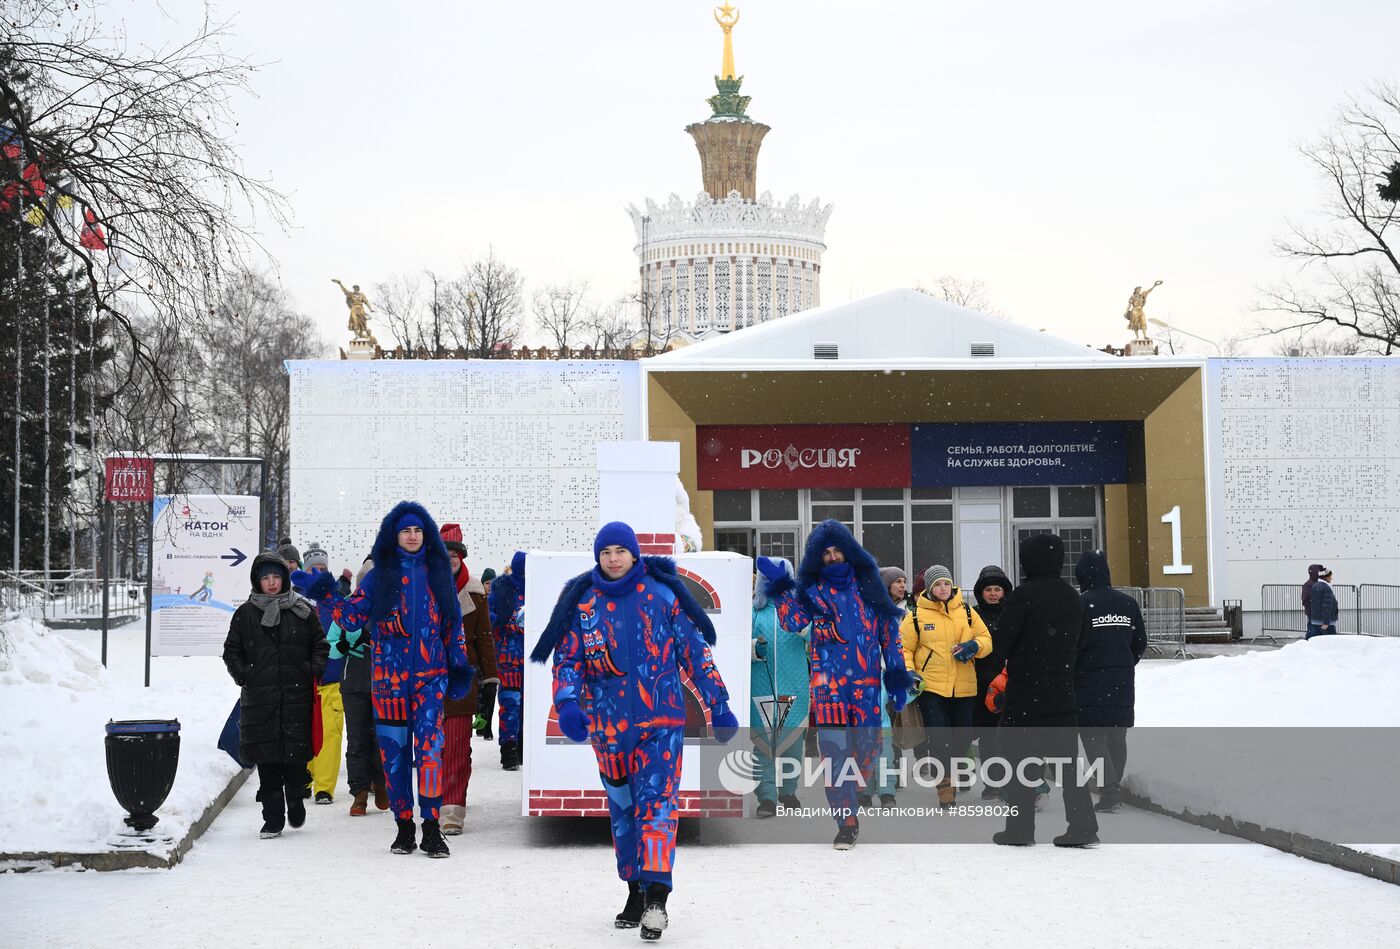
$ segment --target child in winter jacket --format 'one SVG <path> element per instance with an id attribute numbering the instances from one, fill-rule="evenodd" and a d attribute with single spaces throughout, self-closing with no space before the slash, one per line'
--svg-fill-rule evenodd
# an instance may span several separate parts
<path id="1" fill-rule="evenodd" d="M 728 693 L 710 654 L 715 632 L 711 621 L 687 590 L 670 559 L 643 556 L 631 526 L 613 521 L 600 530 L 594 542 L 595 569 L 568 582 L 530 659 L 543 664 L 553 654 L 553 697 L 560 729 L 573 742 L 591 741 L 608 799 L 618 876 L 630 887 L 627 902 L 614 921 L 619 929 L 640 926 L 643 939 L 656 940 L 667 925 L 666 901 L 671 889 L 685 714 L 680 672 L 685 671 L 708 709 L 717 737 L 731 738 L 739 723 L 728 707 Z"/>

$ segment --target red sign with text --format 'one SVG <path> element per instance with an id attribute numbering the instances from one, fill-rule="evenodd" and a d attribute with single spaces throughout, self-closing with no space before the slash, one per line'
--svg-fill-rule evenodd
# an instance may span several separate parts
<path id="1" fill-rule="evenodd" d="M 705 490 L 736 490 L 760 488 L 869 487 L 907 487 L 911 480 L 910 425 L 871 424 L 863 425 L 697 426 L 698 488 Z"/>
<path id="2" fill-rule="evenodd" d="M 118 502 L 149 502 L 153 501 L 154 485 L 154 461 L 149 458 L 106 458 L 105 463 L 105 497 L 107 501 Z"/>

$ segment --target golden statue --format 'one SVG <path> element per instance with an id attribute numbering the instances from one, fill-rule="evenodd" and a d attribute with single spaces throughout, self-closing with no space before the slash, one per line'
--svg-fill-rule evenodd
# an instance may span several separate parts
<path id="1" fill-rule="evenodd" d="M 350 312 L 347 328 L 352 331 L 354 340 L 366 339 L 373 342 L 374 338 L 369 328 L 366 313 L 374 311 L 364 293 L 360 289 L 359 284 L 353 285 L 352 289 L 347 289 L 340 280 L 332 278 L 332 282 L 339 286 L 345 296 L 345 303 Z"/>
<path id="2" fill-rule="evenodd" d="M 1154 289 L 1162 284 L 1163 280 L 1157 280 L 1145 292 L 1140 285 L 1135 287 L 1127 306 L 1124 316 L 1134 334 L 1134 340 L 1145 340 L 1149 338 L 1144 308 L 1147 297 Z"/>
<path id="3" fill-rule="evenodd" d="M 732 47 L 731 32 L 739 20 L 741 13 L 727 2 L 722 8 L 715 8 L 714 15 L 716 22 L 721 26 L 724 36 L 722 67 L 720 79 L 731 79 L 736 77 Z"/>

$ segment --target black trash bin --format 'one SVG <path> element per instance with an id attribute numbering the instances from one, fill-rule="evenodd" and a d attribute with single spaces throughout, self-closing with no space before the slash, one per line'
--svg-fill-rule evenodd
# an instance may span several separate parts
<path id="1" fill-rule="evenodd" d="M 138 832 L 147 831 L 159 821 L 154 812 L 163 804 L 173 785 L 179 758 L 179 720 L 142 720 L 138 721 L 109 721 L 106 726 L 106 760 L 110 785 L 119 803 L 129 813 L 124 822 Z"/>

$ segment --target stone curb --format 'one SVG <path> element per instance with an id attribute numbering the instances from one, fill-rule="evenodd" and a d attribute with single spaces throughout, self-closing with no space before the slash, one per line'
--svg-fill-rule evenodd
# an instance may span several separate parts
<path id="1" fill-rule="evenodd" d="M 208 805 L 203 813 L 169 854 L 163 857 L 143 850 L 107 851 L 83 853 L 73 852 L 34 852 L 0 853 L 0 872 L 27 872 L 34 869 L 71 867 L 80 870 L 113 871 L 138 868 L 169 869 L 178 864 L 189 851 L 197 839 L 203 835 L 252 774 L 253 769 L 244 769 L 236 773 L 222 792 Z"/>
<path id="2" fill-rule="evenodd" d="M 1367 853 L 1306 835 L 1263 827 L 1255 823 L 1209 814 L 1195 814 L 1189 810 L 1175 811 L 1162 806 L 1141 795 L 1124 789 L 1121 794 L 1124 802 L 1141 809 L 1166 816 L 1203 828 L 1244 839 L 1288 853 L 1395 885 L 1400 885 L 1400 861 Z"/>

